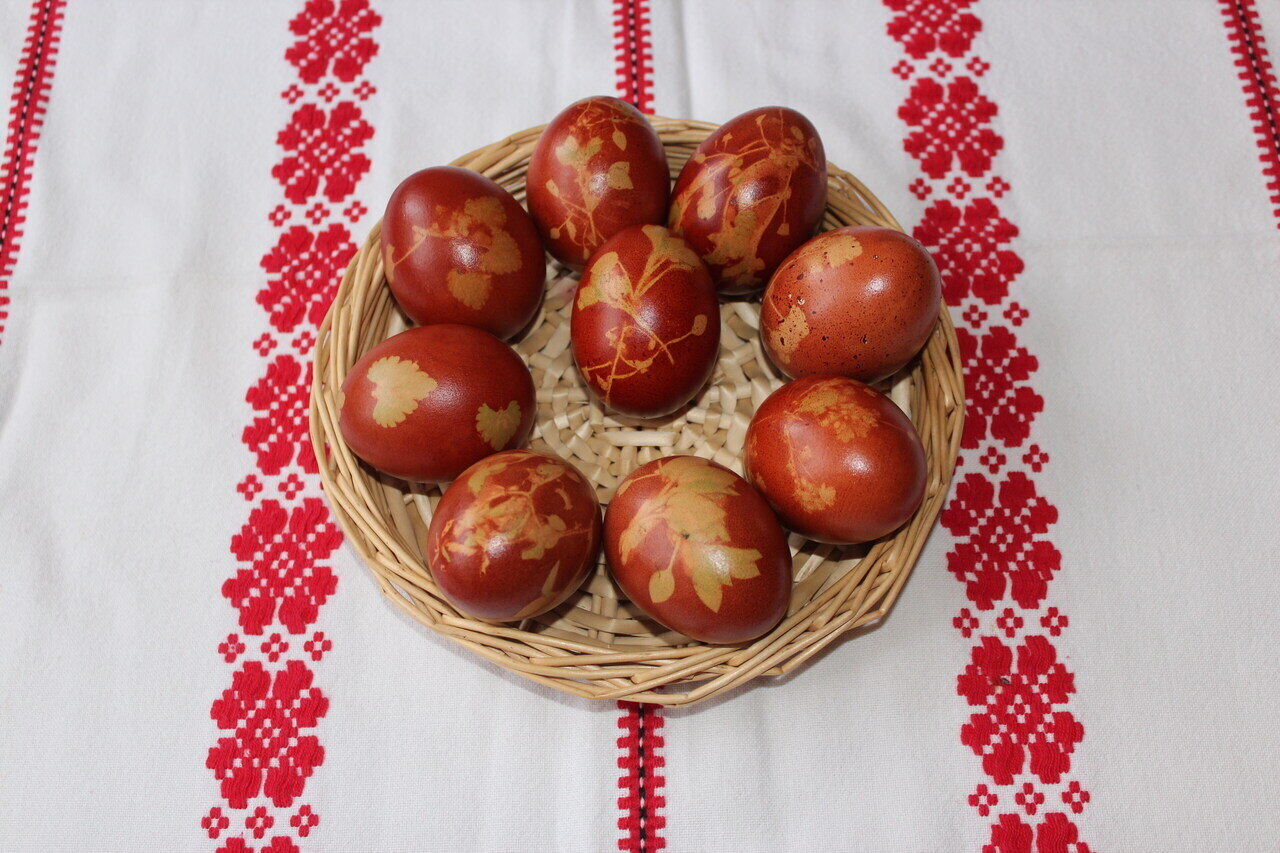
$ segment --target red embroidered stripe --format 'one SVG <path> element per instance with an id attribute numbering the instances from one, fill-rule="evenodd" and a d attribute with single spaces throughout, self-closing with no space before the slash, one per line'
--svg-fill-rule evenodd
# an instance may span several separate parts
<path id="1" fill-rule="evenodd" d="M 0 163 L 0 289 L 0 339 L 2 341 L 9 310 L 8 284 L 16 265 L 35 154 L 51 89 L 66 0 L 37 0 L 32 7 L 28 29 L 15 78 L 3 159 Z"/>
<path id="2" fill-rule="evenodd" d="M 297 77 L 282 94 L 289 118 L 275 138 L 281 152 L 270 174 L 280 186 L 281 200 L 266 216 L 276 231 L 275 243 L 259 261 L 266 280 L 256 299 L 264 312 L 264 328 L 251 345 L 262 360 L 260 379 L 245 393 L 253 413 L 241 436 L 255 463 L 236 489 L 250 505 L 245 521 L 229 542 L 237 565 L 220 589 L 237 614 L 237 626 L 218 647 L 218 654 L 231 666 L 230 683 L 209 709 L 219 733 L 205 764 L 219 784 L 221 800 L 202 817 L 201 827 L 222 853 L 294 853 L 322 819 L 310 804 L 302 802 L 310 778 L 326 757 L 318 728 L 330 705 L 311 668 L 332 649 L 332 641 L 319 626 L 322 609 L 338 584 L 328 560 L 343 540 L 322 499 L 307 427 L 310 356 L 317 326 L 328 307 L 345 264 L 356 247 L 349 229 L 369 211 L 354 193 L 371 164 L 364 150 L 374 133 L 360 106 L 376 91 L 362 72 L 379 48 L 372 35 L 382 20 L 366 0 L 307 0 L 289 25 L 291 42 L 284 55 Z"/>
<path id="3" fill-rule="evenodd" d="M 970 663 L 956 678 L 955 689 L 972 711 L 959 730 L 960 741 L 980 762 L 982 776 L 967 795 L 968 802 L 990 825 L 990 840 L 983 853 L 1088 853 L 1076 822 L 1091 796 L 1072 775 L 1072 756 L 1085 731 L 1068 706 L 1075 689 L 1074 675 L 1058 658 L 1055 641 L 1068 625 L 1067 616 L 1049 603 L 1049 586 L 1062 558 L 1051 537 L 1058 510 L 1040 494 L 1036 479 L 1050 458 L 1034 440 L 1034 420 L 1045 404 L 1033 383 L 1039 362 L 1014 333 L 1029 314 L 1010 294 L 1025 265 L 1011 243 L 1019 231 L 999 207 L 1012 186 L 995 172 L 1004 142 L 995 125 L 999 109 L 978 84 L 991 66 L 972 46 L 983 24 L 973 12 L 977 0 L 883 0 L 893 16 L 887 30 L 906 54 L 891 70 L 910 85 L 898 114 L 907 126 L 903 149 L 918 162 L 920 173 L 908 189 L 928 205 L 913 234 L 932 251 L 942 273 L 945 298 L 960 320 L 957 331 L 965 364 L 968 408 L 956 489 L 940 520 L 954 538 L 947 567 L 964 586 L 969 603 L 952 621 L 970 648 Z"/>
<path id="4" fill-rule="evenodd" d="M 1266 47 L 1254 0 L 1219 0 L 1239 74 L 1254 127 L 1260 152 L 1259 158 L 1277 225 L 1280 228 L 1280 93 Z"/>
<path id="5" fill-rule="evenodd" d="M 643 112 L 652 114 L 652 63 L 653 59 L 648 0 L 614 0 L 615 49 L 619 97 L 630 102 Z"/>
<path id="6" fill-rule="evenodd" d="M 617 726 L 625 732 L 616 742 L 622 753 L 618 759 L 618 767 L 624 771 L 618 782 L 622 793 L 617 802 L 622 813 L 617 824 L 622 833 L 617 847 L 625 853 L 648 853 L 665 849 L 666 841 L 662 834 L 667 821 L 663 815 L 665 800 L 663 793 L 665 760 L 661 752 L 664 742 L 661 731 L 665 723 L 656 706 L 620 701 L 621 716 Z"/>

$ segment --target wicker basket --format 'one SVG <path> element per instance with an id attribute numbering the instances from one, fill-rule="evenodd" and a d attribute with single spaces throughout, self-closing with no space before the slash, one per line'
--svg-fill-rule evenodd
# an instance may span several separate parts
<path id="1" fill-rule="evenodd" d="M 892 536 L 869 545 L 840 549 L 791 536 L 795 582 L 787 617 L 766 636 L 743 646 L 714 646 L 693 642 L 654 623 L 624 598 L 601 563 L 581 589 L 554 611 L 518 624 L 496 625 L 463 616 L 441 595 L 425 565 L 419 542 L 441 490 L 383 478 L 361 465 L 340 438 L 336 394 L 352 364 L 371 346 L 406 327 L 385 283 L 376 225 L 349 265 L 317 339 L 310 413 L 311 435 L 328 497 L 349 540 L 371 569 L 385 595 L 414 618 L 491 661 L 539 683 L 583 697 L 685 706 L 734 689 L 759 676 L 780 674 L 796 668 L 843 633 L 883 617 L 899 593 L 941 508 L 954 468 L 963 419 L 963 388 L 955 333 L 946 307 L 920 358 L 890 383 L 890 395 L 913 416 L 928 458 L 928 480 L 925 501 L 910 522 Z M 546 298 L 538 317 L 513 344 L 530 366 L 538 395 L 538 415 L 531 445 L 572 460 L 595 485 L 605 505 L 619 480 L 638 465 L 666 455 L 685 453 L 708 457 L 741 472 L 740 455 L 747 425 L 756 407 L 783 381 L 763 355 L 757 334 L 758 302 L 723 303 L 721 357 L 711 384 L 687 408 L 671 417 L 644 422 L 611 416 L 590 400 L 574 368 L 569 346 L 569 314 L 577 276 L 552 263 Z M 527 164 L 542 127 L 527 130 L 458 159 L 455 164 L 486 174 L 522 199 Z M 854 176 L 832 167 L 823 228 L 859 223 L 901 228 L 884 206 Z M 715 125 L 654 117 L 674 175 Z"/>

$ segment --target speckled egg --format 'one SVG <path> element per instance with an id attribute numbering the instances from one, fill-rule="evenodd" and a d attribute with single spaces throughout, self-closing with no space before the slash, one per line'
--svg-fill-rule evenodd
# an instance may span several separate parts
<path id="1" fill-rule="evenodd" d="M 534 223 L 517 201 L 501 186 L 474 171 L 450 166 L 427 168 L 407 177 L 393 192 L 382 221 L 381 246 L 385 274 L 393 296 L 408 316 L 418 324 L 457 323 L 475 326 L 506 340 L 530 322 L 541 300 L 546 274 L 545 257 Z"/>
<path id="2" fill-rule="evenodd" d="M 909 235 L 889 228 L 853 226 L 825 232 L 808 241 L 787 258 L 769 282 L 763 300 L 760 325 L 762 343 L 774 363 L 789 376 L 798 377 L 814 374 L 840 374 L 871 383 L 899 371 L 922 349 L 937 322 L 941 301 L 941 283 L 937 268 L 928 251 Z"/>
<path id="3" fill-rule="evenodd" d="M 532 428 L 535 411 L 535 389 L 527 367 L 515 351 L 489 333 L 470 326 L 439 324 L 408 329 L 374 346 L 352 366 L 340 391 L 340 431 L 351 450 L 368 464 L 388 474 L 412 481 L 441 482 L 452 480 L 473 463 L 493 453 L 523 445 Z"/>
<path id="4" fill-rule="evenodd" d="M 640 224 L 664 224 L 670 192 L 670 173 L 663 146 L 653 127 L 634 106 L 616 98 L 601 96 L 579 100 L 558 114 L 544 130 L 531 156 L 526 179 L 528 207 L 552 256 L 576 270 L 581 270 L 600 245 L 622 229 Z"/>
<path id="5" fill-rule="evenodd" d="M 786 384 L 767 398 L 754 415 L 746 435 L 743 460 L 747 478 L 762 492 L 785 525 L 808 538 L 841 545 L 881 538 L 906 522 L 921 504 L 926 484 L 926 459 L 922 444 L 910 420 L 889 398 L 857 380 L 839 376 L 811 376 Z"/>
<path id="6" fill-rule="evenodd" d="M 764 499 L 741 477 L 714 462 L 692 456 L 672 456 L 645 464 L 623 479 L 608 507 L 604 528 L 605 550 L 613 577 L 630 600 L 663 625 L 701 642 L 724 644 L 747 642 L 769 631 L 785 613 L 791 591 L 792 561 L 784 532 Z"/>
<path id="7" fill-rule="evenodd" d="M 761 290 L 781 260 L 811 236 L 821 220 L 826 198 L 827 169 L 823 145 L 813 125 L 802 114 L 784 107 L 768 107 L 749 111 L 726 122 L 703 141 L 682 170 L 674 188 L 669 218 L 671 230 L 687 239 L 706 262 L 722 294 L 746 294 Z"/>
<path id="8" fill-rule="evenodd" d="M 594 487 L 574 466 L 554 455 L 519 449 L 492 454 L 471 466 L 447 488 L 435 511 L 422 545 L 432 576 L 445 596 L 462 611 L 477 618 L 494 621 L 513 621 L 535 616 L 555 607 L 576 590 L 595 566 L 601 542 L 601 514 Z"/>
<path id="9" fill-rule="evenodd" d="M 720 316 L 715 286 L 703 263 L 686 243 L 661 226 L 646 225 L 626 229 L 602 244 L 579 281 L 571 316 L 571 342 L 574 359 L 589 390 L 609 409 L 626 415 L 652 417 L 669 414 L 687 403 L 699 392 L 713 372 L 719 350 Z"/>

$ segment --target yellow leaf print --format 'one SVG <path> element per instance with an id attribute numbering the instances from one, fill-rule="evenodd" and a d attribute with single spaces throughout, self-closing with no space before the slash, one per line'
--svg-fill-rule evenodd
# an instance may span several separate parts
<path id="1" fill-rule="evenodd" d="M 446 278 L 446 284 L 451 294 L 466 306 L 473 309 L 480 309 L 487 301 L 491 287 L 489 277 L 481 273 L 472 271 L 464 272 L 451 269 Z"/>
<path id="2" fill-rule="evenodd" d="M 476 418 L 476 428 L 482 438 L 496 450 L 502 449 L 510 440 L 518 428 L 520 422 L 521 412 L 518 402 L 512 401 L 505 409 L 495 410 L 484 404 L 480 406 Z"/>
<path id="3" fill-rule="evenodd" d="M 769 341 L 776 353 L 780 353 L 783 357 L 789 359 L 802 341 L 811 331 L 806 319 L 804 310 L 792 304 L 781 323 L 769 331 Z"/>
<path id="4" fill-rule="evenodd" d="M 627 146 L 627 137 L 621 130 L 615 129 L 612 134 L 612 139 L 615 145 L 621 150 L 625 150 Z"/>
<path id="5" fill-rule="evenodd" d="M 649 593 L 652 603 L 661 603 L 669 599 L 674 591 L 674 572 L 670 569 L 665 569 L 651 575 L 649 585 Z"/>
<path id="6" fill-rule="evenodd" d="M 598 137 L 591 138 L 586 145 L 581 145 L 575 136 L 570 135 L 555 150 L 556 157 L 563 165 L 578 166 L 585 166 L 600 150 L 604 141 Z"/>
<path id="7" fill-rule="evenodd" d="M 758 550 L 734 547 L 728 542 L 727 515 L 721 500 L 736 495 L 737 478 L 730 472 L 693 457 L 672 457 L 654 473 L 662 482 L 658 491 L 644 502 L 619 539 L 619 550 L 623 559 L 629 559 L 639 545 L 653 532 L 662 529 L 673 552 L 668 566 L 651 576 L 649 588 L 655 602 L 665 600 L 674 592 L 674 576 L 672 568 L 678 559 L 687 569 L 700 600 L 712 611 L 718 612 L 722 604 L 723 589 L 735 580 L 760 576 L 758 561 L 763 557 Z"/>
<path id="8" fill-rule="evenodd" d="M 610 167 L 607 173 L 607 183 L 609 187 L 616 190 L 633 189 L 633 184 L 631 180 L 629 170 L 630 162 L 614 162 Z"/>
<path id="9" fill-rule="evenodd" d="M 415 363 L 395 356 L 387 356 L 374 362 L 365 374 L 374 387 L 372 393 L 375 403 L 372 415 L 378 426 L 390 428 L 402 423 L 409 413 L 415 409 L 420 401 L 436 389 L 438 383 Z"/>
<path id="10" fill-rule="evenodd" d="M 816 386 L 798 402 L 795 408 L 796 412 L 815 415 L 822 425 L 832 430 L 840 441 L 848 441 L 854 438 L 864 438 L 879 421 L 878 415 L 867 408 L 857 405 L 853 396 L 854 392 L 841 384 L 830 383 Z"/>
<path id="11" fill-rule="evenodd" d="M 859 240 L 855 237 L 844 235 L 840 235 L 826 241 L 823 250 L 826 265 L 834 267 L 849 262 L 862 255 L 863 249 Z"/>

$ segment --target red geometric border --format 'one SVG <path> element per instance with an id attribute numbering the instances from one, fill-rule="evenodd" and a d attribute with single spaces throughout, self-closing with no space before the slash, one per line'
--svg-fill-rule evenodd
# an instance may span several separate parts
<path id="1" fill-rule="evenodd" d="M 314 332 L 334 294 L 343 267 L 355 248 L 349 228 L 369 211 L 354 193 L 371 164 L 364 150 L 374 134 L 361 106 L 376 90 L 362 74 L 379 47 L 372 35 L 382 20 L 366 0 L 307 0 L 290 23 L 290 43 L 284 55 L 297 77 L 282 94 L 289 118 L 275 138 L 282 153 L 270 173 L 281 189 L 280 202 L 266 215 L 277 234 L 260 262 L 265 282 L 256 299 L 264 311 L 264 328 L 251 345 L 262 360 L 260 377 L 245 396 L 253 412 L 240 437 L 255 461 L 236 489 L 249 504 L 245 521 L 229 540 L 236 567 L 220 588 L 236 614 L 236 628 L 219 644 L 218 653 L 232 668 L 228 685 L 209 708 L 219 733 L 205 764 L 219 784 L 220 801 L 202 817 L 201 827 L 222 853 L 295 853 L 322 819 L 303 799 L 310 778 L 326 757 L 317 729 L 330 704 L 311 667 L 332 650 L 333 642 L 319 626 L 322 609 L 338 584 L 328 560 L 343 540 L 321 497 L 316 463 L 307 438 L 307 403 Z"/>
<path id="2" fill-rule="evenodd" d="M 1254 0 L 1220 0 L 1221 9 L 1242 83 L 1251 119 L 1254 125 L 1262 170 L 1277 226 L 1280 227 L 1280 93 L 1261 29 Z"/>
<path id="3" fill-rule="evenodd" d="M 1072 757 L 1085 732 L 1069 707 L 1076 681 L 1058 655 L 1055 643 L 1069 623 L 1066 615 L 1049 603 L 1050 582 L 1061 567 L 1061 555 L 1051 538 L 1059 511 L 1041 494 L 1036 480 L 1050 458 L 1035 441 L 1035 419 L 1045 404 L 1033 381 L 1040 364 L 1014 333 L 1029 314 L 1012 296 L 1025 265 L 1012 244 L 1019 232 L 1000 207 L 1012 186 L 996 172 L 1004 141 L 995 124 L 999 109 L 978 83 L 992 66 L 972 48 L 983 23 L 974 12 L 977 0 L 883 0 L 891 15 L 888 32 L 906 54 L 891 70 L 909 85 L 898 114 L 907 126 L 903 149 L 917 161 L 920 173 L 908 189 L 928 205 L 913 234 L 932 251 L 942 273 L 945 299 L 959 317 L 957 333 L 965 366 L 968 409 L 955 493 L 940 519 L 955 541 L 946 561 L 969 599 L 952 622 L 970 647 L 970 662 L 956 678 L 955 691 L 972 709 L 959 731 L 960 742 L 980 761 L 982 779 L 968 792 L 968 802 L 990 826 L 990 841 L 982 853 L 1089 853 L 1076 824 L 1091 796 L 1072 775 Z"/>
<path id="4" fill-rule="evenodd" d="M 7 291 L 17 261 L 35 154 L 51 90 L 66 0 L 37 0 L 33 3 L 27 34 L 15 77 L 3 158 L 0 164 L 0 341 L 5 330 L 10 302 Z"/>
<path id="5" fill-rule="evenodd" d="M 652 113 L 652 89 L 653 57 L 651 37 L 649 0 L 614 0 L 615 51 L 618 97 L 633 104 L 644 113 Z"/>

